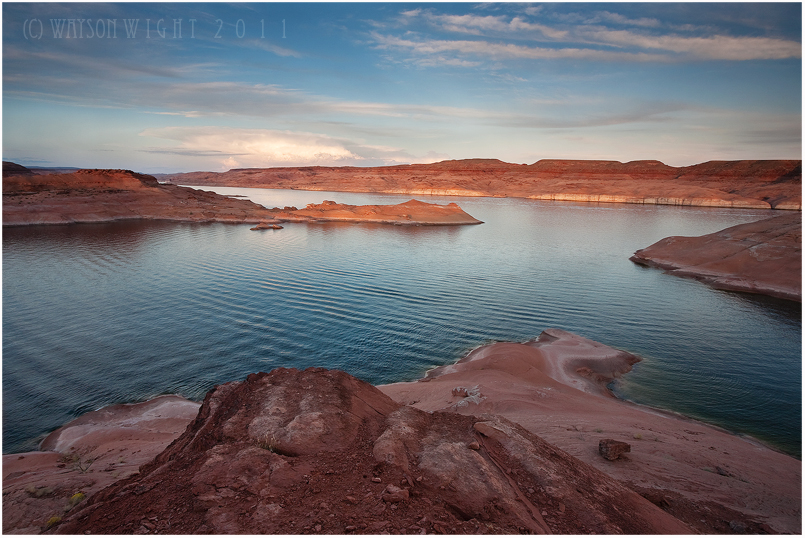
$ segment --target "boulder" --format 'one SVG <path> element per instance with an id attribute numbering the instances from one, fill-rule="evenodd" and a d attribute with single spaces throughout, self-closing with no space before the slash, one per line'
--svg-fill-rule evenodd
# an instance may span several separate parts
<path id="1" fill-rule="evenodd" d="M 612 461 L 617 460 L 622 454 L 630 452 L 631 448 L 628 443 L 611 439 L 603 439 L 599 441 L 598 451 L 600 455 L 606 459 Z"/>

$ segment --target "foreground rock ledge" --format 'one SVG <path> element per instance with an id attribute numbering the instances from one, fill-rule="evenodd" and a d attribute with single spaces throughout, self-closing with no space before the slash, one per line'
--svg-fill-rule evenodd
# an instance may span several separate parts
<path id="1" fill-rule="evenodd" d="M 671 275 L 694 278 L 719 289 L 762 294 L 802 302 L 802 214 L 797 212 L 728 228 L 714 233 L 698 237 L 667 237 L 644 249 L 638 251 L 629 259 L 637 264 L 664 269 Z"/>
<path id="2" fill-rule="evenodd" d="M 453 413 L 428 413 L 397 403 L 376 388 L 342 372 L 313 368 L 302 371 L 281 368 L 268 373 L 252 374 L 244 381 L 220 385 L 207 395 L 196 419 L 176 441 L 137 474 L 119 482 L 94 495 L 85 506 L 53 528 L 67 534 L 156 532 L 178 534 L 203 533 L 249 534 L 350 533 L 519 533 L 690 533 L 689 528 L 625 486 L 540 439 L 520 426 L 499 416 L 464 416 Z"/>
<path id="3" fill-rule="evenodd" d="M 378 387 L 398 402 L 427 411 L 449 411 L 469 415 L 494 414 L 503 416 L 571 455 L 629 486 L 700 533 L 734 533 L 739 529 L 757 533 L 801 533 L 801 462 L 752 440 L 676 415 L 618 400 L 607 391 L 607 384 L 630 370 L 639 357 L 562 330 L 548 328 L 538 339 L 524 343 L 499 343 L 480 347 L 455 364 L 434 370 L 420 382 L 398 383 Z M 603 438 L 630 443 L 630 452 L 611 462 L 600 456 L 598 446 Z"/>
<path id="4" fill-rule="evenodd" d="M 133 406 L 116 406 L 88 414 L 54 432 L 43 444 L 44 451 L 3 456 L 3 532 L 37 533 L 52 523 L 51 532 L 185 533 L 190 532 L 358 533 L 527 532 L 597 533 L 606 532 L 799 533 L 801 529 L 801 462 L 752 441 L 697 422 L 613 399 L 605 385 L 630 370 L 639 357 L 561 330 L 548 329 L 534 342 L 493 344 L 479 348 L 457 363 L 431 371 L 422 381 L 372 387 L 341 372 L 279 370 L 215 388 L 202 406 L 171 395 Z M 630 444 L 630 450 L 611 462 L 599 454 L 600 442 L 607 439 Z M 83 472 L 90 457 L 98 458 Z"/>

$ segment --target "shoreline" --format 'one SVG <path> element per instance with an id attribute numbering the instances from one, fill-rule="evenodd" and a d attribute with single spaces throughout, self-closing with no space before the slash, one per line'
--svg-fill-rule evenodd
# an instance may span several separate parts
<path id="1" fill-rule="evenodd" d="M 546 330 L 566 344 L 548 354 L 585 359 L 584 366 L 567 360 L 564 373 L 544 352 L 551 345 L 533 346 L 539 339 L 521 344 L 499 343 L 484 346 L 469 353 L 474 359 L 456 363 L 427 379 L 379 386 L 382 391 L 397 401 L 428 412 L 448 411 L 477 416 L 487 413 L 499 415 L 517 423 L 557 447 L 628 485 L 643 495 L 700 515 L 719 506 L 737 512 L 754 511 L 779 532 L 800 533 L 801 460 L 759 439 L 668 410 L 639 404 L 607 395 L 606 383 L 619 376 L 611 361 L 620 351 L 563 331 Z M 612 438 L 632 445 L 627 463 L 609 462 L 598 456 L 597 441 L 603 438 Z M 683 520 L 701 533 L 717 532 L 711 528 L 699 527 L 697 516 Z M 626 372 L 630 367 L 628 353 L 623 352 L 621 369 Z M 575 377 L 577 388 L 559 382 L 564 377 Z M 602 361 L 596 364 L 592 344 L 596 344 Z M 597 383 L 598 390 L 589 390 L 590 381 Z M 555 368 L 545 368 L 546 361 Z"/>
<path id="2" fill-rule="evenodd" d="M 545 159 L 529 165 L 512 164 L 495 159 L 463 159 L 424 164 L 371 167 L 329 167 L 325 166 L 234 169 L 224 172 L 194 172 L 160 175 L 161 180 L 179 184 L 217 186 L 442 196 L 499 197 L 605 203 L 621 203 L 791 210 L 801 210 L 801 160 L 779 160 L 710 161 L 690 166 L 672 167 L 657 161 L 635 161 L 624 163 L 613 161 Z"/>
<path id="3" fill-rule="evenodd" d="M 492 413 L 513 421 L 560 449 L 616 479 L 651 500 L 653 494 L 672 499 L 678 508 L 699 518 L 698 505 L 728 512 L 780 532 L 798 532 L 800 521 L 788 514 L 800 492 L 801 461 L 761 441 L 672 411 L 639 404 L 613 396 L 606 385 L 628 372 L 640 357 L 558 329 L 547 329 L 539 337 L 522 343 L 498 342 L 477 347 L 453 363 L 429 370 L 418 380 L 376 386 L 398 403 L 429 412 L 444 411 L 479 416 Z M 38 451 L 4 455 L 4 512 L 18 516 L 4 519 L 4 531 L 40 532 L 44 514 L 62 508 L 65 498 L 52 497 L 56 491 L 68 497 L 79 490 L 87 496 L 129 475 L 158 455 L 194 421 L 201 403 L 168 394 L 144 402 L 108 406 L 81 416 L 46 436 Z M 606 436 L 632 444 L 631 454 L 614 462 L 602 459 L 596 450 L 598 439 Z M 701 532 L 713 531 L 691 516 L 682 520 Z M 765 499 L 760 509 L 746 511 L 746 502 L 751 508 L 754 498 Z M 26 518 L 40 518 L 38 526 L 18 527 Z M 739 490 L 723 489 L 735 480 L 742 482 Z"/>
<path id="4" fill-rule="evenodd" d="M 597 389 L 591 392 L 596 393 L 626 405 L 633 406 L 662 417 L 681 421 L 685 421 L 718 430 L 727 435 L 746 440 L 762 448 L 771 450 L 802 462 L 802 457 L 789 452 L 769 441 L 766 441 L 751 434 L 733 430 L 705 419 L 692 416 L 673 410 L 634 401 L 620 396 L 608 386 L 631 371 L 631 366 L 643 360 L 639 356 L 626 351 L 615 348 L 610 348 L 616 351 L 622 353 L 624 357 L 630 356 L 638 359 L 615 378 L 603 379 L 594 383 Z M 478 357 L 473 356 L 480 350 L 500 344 L 513 344 L 528 345 L 538 342 L 539 337 L 520 342 L 500 341 L 495 341 L 478 345 L 466 352 L 453 363 L 431 367 L 419 378 L 407 381 L 399 381 L 375 386 L 380 387 L 392 387 L 414 383 L 428 382 L 437 378 L 457 371 L 454 367 L 471 362 Z M 576 376 L 577 383 L 592 383 L 587 379 L 581 376 Z M 549 331 L 562 331 L 557 329 L 546 329 L 543 334 Z M 576 388 L 573 384 L 568 387 Z M 573 334 L 563 330 L 569 335 Z"/>
<path id="5" fill-rule="evenodd" d="M 199 185 L 190 182 L 176 184 L 192 188 L 208 187 L 249 188 L 272 190 L 289 190 L 309 192 L 341 192 L 345 193 L 445 197 L 492 198 L 507 198 L 554 202 L 571 202 L 591 204 L 661 205 L 666 206 L 735 209 L 753 209 L 787 211 L 803 211 L 800 203 L 782 203 L 774 205 L 761 201 L 736 201 L 699 198 L 624 195 L 610 194 L 554 193 L 530 195 L 510 195 L 459 189 L 401 189 L 367 190 L 362 189 L 348 190 L 327 187 L 319 188 L 312 186 L 299 187 L 295 186 L 235 185 L 211 182 Z"/>

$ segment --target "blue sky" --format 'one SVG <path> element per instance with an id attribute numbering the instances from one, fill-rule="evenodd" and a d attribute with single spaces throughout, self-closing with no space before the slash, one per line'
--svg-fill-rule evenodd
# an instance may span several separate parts
<path id="1" fill-rule="evenodd" d="M 101 4 L 3 3 L 3 159 L 28 165 L 127 168 L 150 173 L 274 166 L 397 164 L 480 157 L 528 164 L 544 158 L 608 159 L 615 160 L 657 159 L 677 167 L 711 160 L 801 158 L 802 50 L 801 3 L 635 3 L 481 4 L 447 3 Z"/>

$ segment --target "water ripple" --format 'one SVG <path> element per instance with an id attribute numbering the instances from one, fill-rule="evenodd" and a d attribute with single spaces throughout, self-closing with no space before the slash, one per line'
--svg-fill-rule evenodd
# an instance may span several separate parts
<path id="1" fill-rule="evenodd" d="M 632 208 L 534 203 L 522 200 L 472 199 L 466 203 L 486 224 L 478 227 L 413 229 L 377 226 L 290 224 L 278 233 L 251 232 L 246 226 L 212 224 L 126 223 L 4 230 L 3 261 L 4 451 L 30 449 L 37 438 L 78 414 L 112 403 L 141 400 L 165 392 L 199 398 L 216 383 L 240 379 L 252 371 L 316 365 L 342 369 L 373 383 L 415 379 L 433 365 L 448 364 L 479 344 L 500 340 L 526 341 L 546 328 L 560 327 L 646 357 L 616 388 L 626 398 L 679 411 L 764 438 L 798 454 L 801 413 L 792 403 L 800 400 L 801 313 L 771 300 L 751 300 L 632 265 L 627 256 L 656 240 L 657 229 L 666 235 L 694 235 L 759 218 L 764 212 L 692 210 L 688 208 Z"/>

